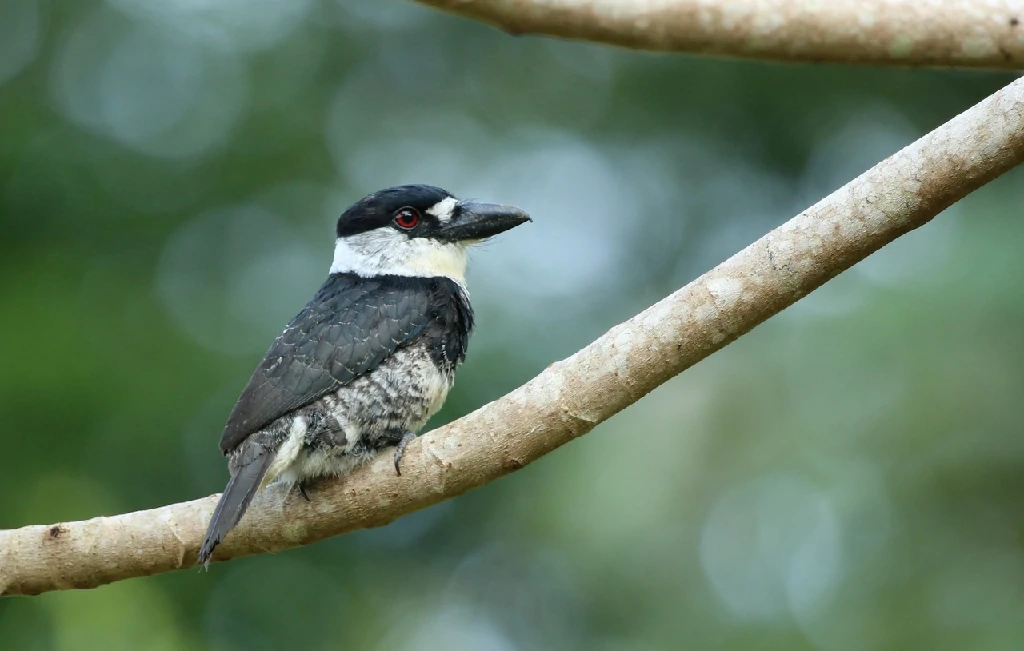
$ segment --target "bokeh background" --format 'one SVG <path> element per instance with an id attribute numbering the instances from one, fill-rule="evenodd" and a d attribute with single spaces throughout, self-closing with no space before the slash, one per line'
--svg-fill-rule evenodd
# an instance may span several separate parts
<path id="1" fill-rule="evenodd" d="M 153 507 L 219 492 L 227 475 L 216 441 L 233 402 L 274 335 L 314 292 L 330 266 L 333 220 L 350 202 L 380 187 L 411 182 L 439 184 L 462 196 L 522 205 L 536 220 L 477 251 L 469 275 L 480 324 L 455 390 L 434 427 L 499 396 L 706 270 L 864 170 L 1013 79 L 1010 74 L 773 64 L 641 53 L 507 34 L 411 3 L 313 0 L 2 0 L 0 15 L 0 527 L 11 528 Z M 0 648 L 19 651 L 453 650 L 1016 650 L 1024 637 L 1024 177 L 1019 170 L 991 184 L 582 438 L 510 477 L 381 529 L 363 531 L 293 551 L 76 592 L 0 601 Z"/>

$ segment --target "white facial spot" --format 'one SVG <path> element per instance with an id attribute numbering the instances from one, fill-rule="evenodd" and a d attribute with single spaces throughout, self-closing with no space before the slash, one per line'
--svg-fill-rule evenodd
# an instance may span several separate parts
<path id="1" fill-rule="evenodd" d="M 451 219 L 458 200 L 453 197 L 448 197 L 437 203 L 426 211 L 429 214 L 434 216 L 442 223 L 448 223 Z"/>
<path id="2" fill-rule="evenodd" d="M 447 277 L 464 286 L 467 261 L 466 246 L 462 243 L 446 243 L 428 238 L 413 238 L 388 227 L 337 239 L 330 273 L 355 273 L 361 276 L 393 275 L 417 277 Z"/>

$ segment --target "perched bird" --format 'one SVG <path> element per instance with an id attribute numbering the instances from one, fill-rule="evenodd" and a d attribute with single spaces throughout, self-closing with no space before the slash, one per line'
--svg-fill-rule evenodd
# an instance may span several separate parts
<path id="1" fill-rule="evenodd" d="M 338 218 L 333 263 L 325 284 L 279 335 L 253 374 L 229 416 L 219 444 L 228 461 L 230 479 L 216 507 L 197 561 L 207 565 L 215 548 L 238 523 L 258 490 L 276 479 L 296 484 L 305 498 L 305 484 L 318 477 L 341 474 L 385 447 L 396 446 L 393 463 L 398 474 L 404 448 L 431 416 L 440 409 L 453 383 L 456 368 L 464 361 L 474 317 L 465 284 L 468 246 L 529 221 L 529 216 L 519 208 L 459 200 L 443 189 L 422 184 L 383 189 L 353 204 Z"/>

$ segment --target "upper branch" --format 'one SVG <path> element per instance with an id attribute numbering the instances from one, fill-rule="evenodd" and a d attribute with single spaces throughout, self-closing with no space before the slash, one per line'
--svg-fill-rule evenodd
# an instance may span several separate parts
<path id="1" fill-rule="evenodd" d="M 812 2 L 793 0 L 418 0 L 426 4 L 486 22 L 514 34 L 537 34 L 605 43 L 639 49 L 792 61 L 799 61 L 1015 69 L 1024 69 L 1024 0 L 831 0 Z"/>
<path id="2" fill-rule="evenodd" d="M 895 238 L 923 224 L 952 203 L 1024 160 L 1024 79 L 1018 80 L 879 164 L 677 292 L 612 330 L 568 359 L 556 363 L 519 389 L 447 426 L 428 433 L 410 445 L 400 477 L 395 475 L 388 455 L 346 477 L 319 485 L 310 504 L 269 489 L 259 496 L 238 527 L 217 550 L 215 560 L 290 548 L 359 528 L 383 525 L 405 514 L 455 496 L 518 469 L 589 430 L 678 373 L 722 347 Z M 118 580 L 193 566 L 216 496 L 156 509 L 85 521 L 0 531 L 0 595 L 34 594 L 57 589 L 93 587 Z"/>

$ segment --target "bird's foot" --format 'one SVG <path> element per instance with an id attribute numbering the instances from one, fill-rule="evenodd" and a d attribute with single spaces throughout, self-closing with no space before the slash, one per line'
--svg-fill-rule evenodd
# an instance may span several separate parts
<path id="1" fill-rule="evenodd" d="M 409 432 L 403 432 L 397 439 L 397 446 L 394 455 L 394 466 L 397 474 L 401 476 L 400 464 L 406 447 L 408 443 L 416 438 L 416 434 Z"/>
<path id="2" fill-rule="evenodd" d="M 305 482 L 297 482 L 296 485 L 299 495 L 307 502 L 311 501 L 305 489 Z"/>

